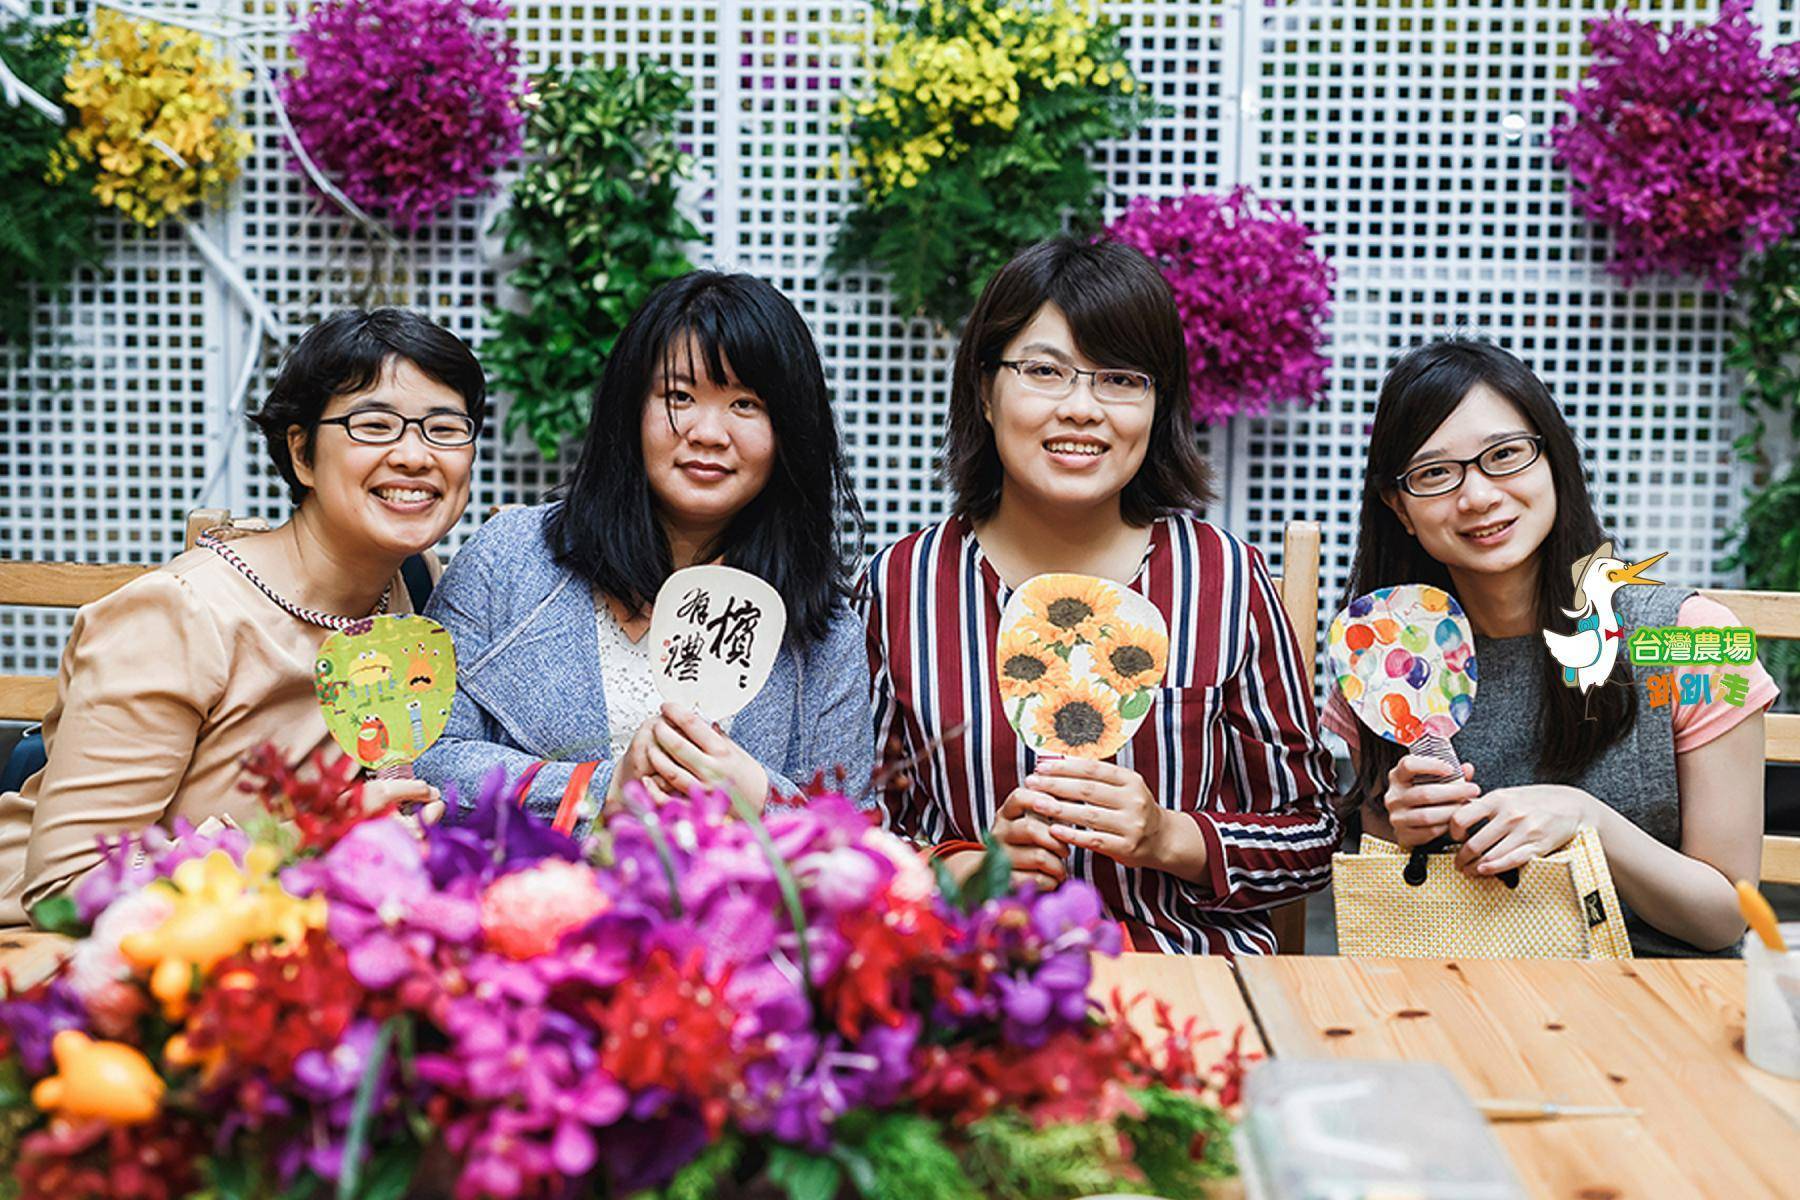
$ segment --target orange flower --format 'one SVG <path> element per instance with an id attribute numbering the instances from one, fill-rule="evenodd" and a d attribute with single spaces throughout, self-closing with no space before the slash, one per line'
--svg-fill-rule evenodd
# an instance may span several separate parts
<path id="1" fill-rule="evenodd" d="M 1114 586 L 1093 577 L 1074 574 L 1052 574 L 1034 578 L 1022 590 L 1027 612 L 1019 627 L 1034 634 L 1042 641 L 1072 646 L 1082 641 L 1093 642 L 1101 635 L 1102 625 L 1114 618 L 1119 600 Z"/>
<path id="2" fill-rule="evenodd" d="M 1121 725 L 1116 698 L 1085 681 L 1077 681 L 1042 697 L 1037 705 L 1033 731 L 1041 744 L 1041 752 L 1084 758 L 1102 758 L 1114 753 L 1121 743 Z"/>
<path id="3" fill-rule="evenodd" d="M 1163 678 L 1167 663 L 1167 637 L 1157 629 L 1120 622 L 1111 625 L 1107 633 L 1091 648 L 1094 668 L 1101 681 L 1123 696 L 1158 684 Z"/>
<path id="4" fill-rule="evenodd" d="M 1016 628 L 1001 635 L 995 653 L 996 670 L 1000 694 L 1007 700 L 1026 699 L 1066 685 L 1071 679 L 1068 665 L 1051 644 L 1037 640 L 1021 629 Z"/>

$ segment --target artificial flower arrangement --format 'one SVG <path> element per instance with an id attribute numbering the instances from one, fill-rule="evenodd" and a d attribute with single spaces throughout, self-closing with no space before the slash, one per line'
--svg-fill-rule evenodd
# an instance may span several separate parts
<path id="1" fill-rule="evenodd" d="M 292 41 L 298 69 L 284 80 L 280 95 L 302 146 L 348 199 L 407 232 L 415 232 L 449 210 L 456 200 L 492 191 L 495 176 L 519 150 L 524 120 L 517 47 L 504 26 L 512 11 L 500 0 L 326 0 L 310 7 Z"/>
<path id="2" fill-rule="evenodd" d="M 1257 415 L 1276 403 L 1311 403 L 1324 393 L 1329 360 L 1324 353 L 1335 271 L 1315 246 L 1316 232 L 1284 208 L 1240 187 L 1226 194 L 1190 193 L 1162 200 L 1140 196 L 1106 229 L 1106 236 L 1137 248 L 1156 263 L 1170 286 L 1181 320 L 1188 361 L 1190 411 L 1196 421 L 1216 425 L 1240 414 Z"/>
<path id="3" fill-rule="evenodd" d="M 110 9 L 97 9 L 91 37 L 79 47 L 65 76 L 66 100 L 77 116 L 50 167 L 53 180 L 76 172 L 82 162 L 95 164 L 94 196 L 149 228 L 199 202 L 218 202 L 241 171 L 241 161 L 250 149 L 250 136 L 235 124 L 234 96 L 250 82 L 249 76 L 219 55 L 213 43 L 199 33 L 156 22 L 134 20 Z"/>
<path id="4" fill-rule="evenodd" d="M 877 0 L 872 28 L 863 40 L 868 76 L 865 89 L 845 102 L 843 122 L 849 135 L 848 157 L 837 160 L 859 186 L 832 254 L 838 269 L 871 266 L 887 272 L 900 314 L 924 313 L 951 327 L 966 314 L 988 279 L 1019 247 L 1062 232 L 1097 227 L 1104 182 L 1087 157 L 1094 143 L 1131 133 L 1156 110 L 1127 65 L 1116 25 L 1099 16 L 1091 5 L 1054 0 Z"/>
<path id="5" fill-rule="evenodd" d="M 1216 1066 L 1201 1067 L 1203 1037 L 1159 1009 L 1156 1039 L 1133 1032 L 1117 995 L 1106 1012 L 1089 999 L 1091 953 L 1117 951 L 1119 935 L 1089 886 L 1000 895 L 1009 870 L 997 850 L 962 890 L 837 794 L 759 816 L 707 791 L 652 807 L 641 793 L 597 835 L 577 842 L 516 809 L 498 771 L 455 820 L 421 831 L 390 811 L 366 816 L 347 759 L 292 770 L 267 748 L 250 765 L 274 818 L 261 830 L 125 838 L 75 892 L 35 914 L 80 936 L 72 955 L 49 980 L 0 1003 L 0 1189 L 10 1200 L 76 1200 L 81 1197 L 338 1197 L 737 1196 L 929 1198 L 1052 1197 L 1130 1188 L 1183 1197 L 1232 1170 L 1225 1135 L 1243 1067 L 1234 1042 Z"/>

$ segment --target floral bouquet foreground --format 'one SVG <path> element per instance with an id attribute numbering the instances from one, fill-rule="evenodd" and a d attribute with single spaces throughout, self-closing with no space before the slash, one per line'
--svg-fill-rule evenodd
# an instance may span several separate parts
<path id="1" fill-rule="evenodd" d="M 1061 1197 L 1120 1189 L 1183 1197 L 1232 1172 L 1225 1133 L 1243 1067 L 1234 1046 L 1217 1066 L 1199 1066 L 1202 1037 L 1158 1009 L 1154 1041 L 1132 1032 L 1116 994 L 1106 1012 L 1088 999 L 1091 953 L 1117 951 L 1119 936 L 1089 886 L 1005 896 L 1003 858 L 960 891 L 839 795 L 815 795 L 803 809 L 738 814 L 720 792 L 635 807 L 583 844 L 512 808 L 498 771 L 473 803 L 423 834 L 391 812 L 364 819 L 344 763 L 292 771 L 267 750 L 251 765 L 274 819 L 259 834 L 151 835 L 117 844 L 73 896 L 37 913 L 81 938 L 54 978 L 0 1002 L 0 1192 L 7 1199 L 317 1197 L 745 1196 L 910 1198 Z"/>

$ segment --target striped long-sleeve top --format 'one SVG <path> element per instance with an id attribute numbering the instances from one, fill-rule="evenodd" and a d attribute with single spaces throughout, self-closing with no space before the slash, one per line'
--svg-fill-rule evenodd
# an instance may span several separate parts
<path id="1" fill-rule="evenodd" d="M 1227 954 L 1273 953 L 1276 943 L 1263 910 L 1326 886 L 1339 833 L 1331 757 L 1320 741 L 1309 674 L 1263 558 L 1254 548 L 1207 522 L 1183 514 L 1157 520 L 1140 570 L 1130 584 L 1164 615 L 1170 632 L 1168 675 L 1146 720 L 1115 761 L 1138 772 L 1161 803 L 1197 822 L 1207 849 L 1207 878 L 1198 884 L 1159 870 L 1130 868 L 1079 847 L 1069 848 L 1070 875 L 1093 883 L 1138 950 Z M 1002 610 L 1012 592 L 983 553 L 969 521 L 956 517 L 901 539 L 871 560 L 865 591 L 878 746 L 910 758 L 932 747 L 908 773 L 910 784 L 885 796 L 882 816 L 887 827 L 922 844 L 981 837 L 1036 760 L 1004 717 L 993 660 Z"/>

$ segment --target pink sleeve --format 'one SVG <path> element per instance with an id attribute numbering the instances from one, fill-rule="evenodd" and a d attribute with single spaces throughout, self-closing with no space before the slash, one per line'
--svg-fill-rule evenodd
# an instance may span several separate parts
<path id="1" fill-rule="evenodd" d="M 1330 687 L 1327 703 L 1321 715 L 1321 723 L 1328 730 L 1341 738 L 1353 748 L 1357 743 L 1359 735 L 1359 723 L 1336 685 Z"/>
<path id="2" fill-rule="evenodd" d="M 1759 661 L 1745 665 L 1700 665 L 1678 668 L 1675 697 L 1679 699 L 1679 676 L 1706 675 L 1711 677 L 1711 701 L 1685 704 L 1675 702 L 1671 716 L 1675 753 L 1679 755 L 1702 746 L 1726 733 L 1743 720 L 1769 706 L 1778 695 L 1778 687 Z M 1728 608 L 1709 598 L 1696 594 L 1682 602 L 1676 623 L 1683 627 L 1722 627 L 1742 624 Z M 1746 698 L 1741 706 L 1729 704 L 1725 699 L 1719 679 L 1726 674 L 1744 675 L 1749 681 Z"/>

